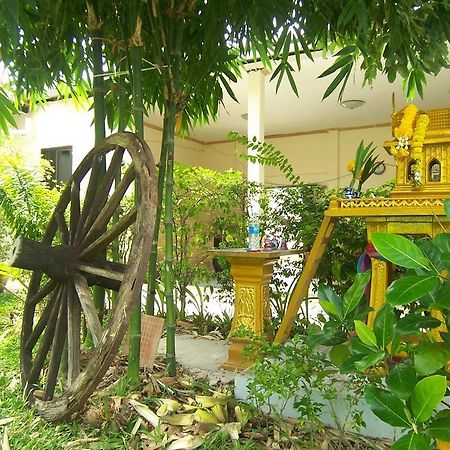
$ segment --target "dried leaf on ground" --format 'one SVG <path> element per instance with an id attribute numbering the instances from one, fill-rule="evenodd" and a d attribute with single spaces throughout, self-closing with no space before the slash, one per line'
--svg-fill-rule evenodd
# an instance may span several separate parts
<path id="1" fill-rule="evenodd" d="M 193 436 L 189 435 L 179 439 L 173 442 L 168 446 L 167 450 L 191 450 L 199 447 L 204 443 L 204 439 L 202 437 L 198 436 Z"/>
<path id="2" fill-rule="evenodd" d="M 14 421 L 14 417 L 9 417 L 1 419 L 0 420 L 0 426 L 8 425 L 9 424 L 13 422 Z"/>
<path id="3" fill-rule="evenodd" d="M 10 450 L 9 439 L 8 437 L 7 426 L 4 430 L 2 444 L 2 450 Z"/>

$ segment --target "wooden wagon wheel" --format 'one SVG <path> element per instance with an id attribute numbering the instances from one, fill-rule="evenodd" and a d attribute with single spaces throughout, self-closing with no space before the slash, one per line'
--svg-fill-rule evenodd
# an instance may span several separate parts
<path id="1" fill-rule="evenodd" d="M 90 152 L 75 171 L 62 194 L 48 225 L 42 243 L 19 238 L 12 252 L 12 264 L 17 267 L 33 270 L 24 310 L 20 350 L 22 383 L 26 394 L 45 419 L 52 421 L 68 418 L 83 405 L 104 375 L 117 352 L 125 334 L 133 305 L 140 293 L 147 264 L 155 219 L 156 201 L 155 165 L 148 145 L 131 133 L 119 133 L 109 137 Z M 118 290 L 117 298 L 107 320 L 103 325 L 94 306 L 90 287 L 96 285 Z M 119 264 L 108 261 L 108 251 L 113 241 L 126 233 L 133 236 L 127 263 Z M 87 358 L 81 353 L 83 320 L 92 337 L 94 347 Z M 114 213 L 120 208 L 126 193 L 133 199 L 133 192 L 137 192 L 134 205 L 129 212 L 114 220 Z M 124 163 L 130 163 L 119 183 L 113 184 Z M 79 193 L 85 190 L 84 202 Z M 100 169 L 106 166 L 106 172 Z"/>

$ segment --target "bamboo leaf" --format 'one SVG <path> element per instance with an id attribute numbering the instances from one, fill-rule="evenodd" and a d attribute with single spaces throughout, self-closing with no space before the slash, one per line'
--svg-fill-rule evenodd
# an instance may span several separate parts
<path id="1" fill-rule="evenodd" d="M 337 87 L 346 76 L 350 73 L 353 64 L 349 64 L 351 65 L 344 66 L 336 77 L 328 87 L 325 92 L 322 98 L 322 100 L 323 100 L 329 96 Z"/>

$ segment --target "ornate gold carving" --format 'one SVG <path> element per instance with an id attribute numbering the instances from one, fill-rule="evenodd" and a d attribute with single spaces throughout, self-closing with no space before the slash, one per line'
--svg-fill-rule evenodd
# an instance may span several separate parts
<path id="1" fill-rule="evenodd" d="M 344 199 L 338 199 L 339 205 L 342 208 L 361 208 L 374 207 L 378 208 L 407 207 L 443 207 L 443 199 L 416 198 L 380 198 L 375 198 Z"/>
<path id="2" fill-rule="evenodd" d="M 234 312 L 235 320 L 235 328 L 243 327 L 255 333 L 256 332 L 255 313 L 256 295 L 256 291 L 255 287 L 249 286 L 240 286 L 236 293 L 235 314 Z"/>

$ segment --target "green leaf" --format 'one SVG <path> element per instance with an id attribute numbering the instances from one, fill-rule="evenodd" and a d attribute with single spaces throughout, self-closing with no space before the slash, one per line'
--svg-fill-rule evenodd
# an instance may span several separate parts
<path id="1" fill-rule="evenodd" d="M 442 252 L 446 253 L 450 252 L 450 234 L 448 233 L 440 233 L 433 238 L 433 242 Z"/>
<path id="2" fill-rule="evenodd" d="M 378 351 L 378 352 L 371 354 L 367 355 L 360 360 L 355 362 L 355 366 L 359 371 L 363 371 L 370 367 L 374 366 L 375 365 L 384 359 L 386 355 L 384 351 Z"/>
<path id="3" fill-rule="evenodd" d="M 338 295 L 334 291 L 333 289 L 328 286 L 324 285 L 320 285 L 318 291 L 319 301 L 327 301 L 331 303 L 335 307 L 338 312 L 337 316 L 341 318 L 343 317 L 343 307 L 342 302 Z"/>
<path id="4" fill-rule="evenodd" d="M 353 68 L 353 63 L 350 63 L 350 64 L 343 67 L 339 73 L 328 87 L 325 92 L 322 98 L 322 100 L 323 100 L 329 96 L 338 86 L 345 77 L 348 79 L 348 77 L 351 72 L 352 66 Z M 345 87 L 345 82 L 344 85 Z"/>
<path id="5" fill-rule="evenodd" d="M 343 300 L 343 314 L 344 318 L 357 307 L 364 293 L 365 288 L 370 279 L 371 275 L 371 271 L 368 271 L 364 273 L 358 273 L 355 277 L 354 282 L 352 285 L 344 295 Z"/>
<path id="6" fill-rule="evenodd" d="M 416 373 L 414 369 L 411 365 L 405 364 L 397 364 L 391 371 L 386 379 L 386 383 L 389 388 L 389 390 L 395 394 L 402 399 L 407 400 L 411 395 L 415 385 L 417 381 Z"/>
<path id="7" fill-rule="evenodd" d="M 330 75 L 336 71 L 340 68 L 350 63 L 351 63 L 352 59 L 353 59 L 352 55 L 344 55 L 346 56 L 339 57 L 335 63 L 330 67 L 322 73 L 320 74 L 318 78 L 322 78 Z"/>
<path id="8" fill-rule="evenodd" d="M 378 311 L 374 321 L 373 330 L 375 334 L 379 348 L 385 348 L 393 340 L 395 333 L 396 319 L 394 311 L 391 305 L 387 303 Z"/>
<path id="9" fill-rule="evenodd" d="M 421 268 L 428 269 L 429 265 L 429 261 L 423 254 L 419 247 L 405 237 L 393 234 L 385 233 L 374 233 L 372 236 L 372 242 L 378 252 L 386 259 L 393 263 L 406 268 L 418 269 Z"/>
<path id="10" fill-rule="evenodd" d="M 429 440 L 425 436 L 417 434 L 412 431 L 407 434 L 403 436 L 394 443 L 390 448 L 392 450 L 429 450 Z"/>
<path id="11" fill-rule="evenodd" d="M 350 356 L 350 352 L 348 346 L 345 344 L 334 345 L 330 350 L 330 361 L 339 368 Z"/>
<path id="12" fill-rule="evenodd" d="M 368 344 L 366 345 L 377 347 L 377 341 L 376 337 L 374 333 L 364 322 L 357 320 L 354 321 L 355 325 L 355 328 L 357 335 L 363 343 Z"/>
<path id="13" fill-rule="evenodd" d="M 414 388 L 411 398 L 411 406 L 414 413 L 415 417 L 418 422 L 423 422 L 429 419 L 432 415 L 435 408 L 440 404 L 444 397 L 447 387 L 446 377 L 441 375 L 433 375 L 419 381 Z"/>
<path id="14" fill-rule="evenodd" d="M 320 306 L 322 307 L 325 312 L 332 316 L 342 318 L 339 311 L 336 307 L 335 305 L 328 301 L 319 301 Z"/>
<path id="15" fill-rule="evenodd" d="M 431 436 L 435 438 L 443 441 L 450 442 L 450 415 L 445 417 L 440 417 L 433 420 L 427 428 L 427 430 L 431 435 Z"/>
<path id="16" fill-rule="evenodd" d="M 362 342 L 359 338 L 355 337 L 356 338 L 351 339 L 350 343 L 352 351 L 355 353 L 363 354 L 365 355 L 374 353 L 378 351 L 378 348 L 370 345 L 368 345 Z"/>
<path id="17" fill-rule="evenodd" d="M 405 276 L 391 283 L 391 284 L 386 291 L 386 299 L 390 304 L 395 306 L 407 304 L 422 297 L 435 289 L 440 284 L 437 276 L 431 275 L 433 276 Z"/>
<path id="18" fill-rule="evenodd" d="M 414 356 L 414 365 L 418 374 L 423 375 L 429 375 L 434 373 L 446 365 L 449 357 L 448 345 L 441 343 L 428 343 L 420 346 L 417 352 Z"/>
<path id="19" fill-rule="evenodd" d="M 373 413 L 383 421 L 395 427 L 401 427 L 405 428 L 410 426 L 404 406 L 401 400 L 396 396 L 389 392 L 372 385 L 367 385 L 365 388 L 365 393 L 364 395 L 365 399 Z"/>
<path id="20" fill-rule="evenodd" d="M 417 335 L 421 329 L 432 329 L 438 327 L 442 324 L 438 319 L 432 317 L 426 316 L 422 316 L 418 314 L 409 314 L 398 321 L 396 326 L 396 330 L 399 335 L 404 336 L 408 336 Z"/>

